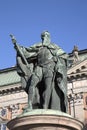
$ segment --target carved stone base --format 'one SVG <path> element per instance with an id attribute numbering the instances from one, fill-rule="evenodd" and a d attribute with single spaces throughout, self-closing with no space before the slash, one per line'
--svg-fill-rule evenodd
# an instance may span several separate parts
<path id="1" fill-rule="evenodd" d="M 7 125 L 10 130 L 82 130 L 83 126 L 83 124 L 79 121 L 73 118 L 69 115 L 58 111 L 52 110 L 33 110 L 29 112 L 27 112 L 18 117 L 14 119 L 9 122 L 8 123 Z"/>

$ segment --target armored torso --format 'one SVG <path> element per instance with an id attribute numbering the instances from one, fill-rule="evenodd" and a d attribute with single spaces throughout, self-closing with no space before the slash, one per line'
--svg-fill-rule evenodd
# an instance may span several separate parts
<path id="1" fill-rule="evenodd" d="M 52 57 L 53 57 L 50 51 L 47 47 L 41 47 L 37 55 L 38 65 L 44 65 L 49 63 L 49 62 L 53 61 Z"/>

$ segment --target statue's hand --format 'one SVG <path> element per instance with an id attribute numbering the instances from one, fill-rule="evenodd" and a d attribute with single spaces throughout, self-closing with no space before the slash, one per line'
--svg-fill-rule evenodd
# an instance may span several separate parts
<path id="1" fill-rule="evenodd" d="M 15 44 L 17 42 L 14 36 L 15 35 L 10 34 L 11 39 L 13 44 Z"/>
<path id="2" fill-rule="evenodd" d="M 56 64 L 57 60 L 57 59 L 54 55 L 53 60 Z"/>

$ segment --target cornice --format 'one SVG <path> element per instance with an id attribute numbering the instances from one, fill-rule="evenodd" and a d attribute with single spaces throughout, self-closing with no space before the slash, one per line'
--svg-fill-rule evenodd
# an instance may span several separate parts
<path id="1" fill-rule="evenodd" d="M 1 89 L 0 92 L 0 96 L 6 95 L 9 94 L 13 93 L 17 92 L 15 93 L 22 91 L 24 91 L 22 87 L 23 86 L 20 86 L 16 87 L 9 88 Z"/>
<path id="2" fill-rule="evenodd" d="M 78 51 L 79 55 L 87 53 L 87 49 L 83 49 L 85 50 L 80 50 Z M 70 54 L 69 52 L 69 57 L 72 57 L 73 55 L 72 51 Z"/>
<path id="3" fill-rule="evenodd" d="M 85 80 L 86 79 L 87 81 L 87 72 L 83 72 L 85 71 L 77 73 L 67 75 L 67 79 L 68 81 L 75 80 Z"/>
<path id="4" fill-rule="evenodd" d="M 11 71 L 16 70 L 16 66 L 12 66 L 14 67 L 11 67 L 3 69 L 0 70 L 0 73 L 3 73 Z"/>
<path id="5" fill-rule="evenodd" d="M 69 74 L 82 73 L 83 72 L 84 74 L 84 70 L 86 74 L 87 70 L 87 59 L 85 59 L 85 60 L 77 64 L 75 64 L 75 65 L 68 69 L 67 74 L 68 76 Z"/>

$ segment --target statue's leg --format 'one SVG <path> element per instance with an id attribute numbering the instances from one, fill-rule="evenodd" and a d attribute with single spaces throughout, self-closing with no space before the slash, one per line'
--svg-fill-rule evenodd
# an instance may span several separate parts
<path id="1" fill-rule="evenodd" d="M 28 96 L 28 104 L 30 109 L 32 109 L 33 100 L 35 95 L 35 88 L 38 83 L 39 83 L 39 79 L 34 73 L 31 78 L 29 89 Z"/>
<path id="2" fill-rule="evenodd" d="M 29 108 L 32 109 L 33 100 L 35 95 L 35 91 L 36 93 L 35 88 L 40 81 L 41 81 L 42 77 L 42 68 L 41 68 L 37 66 L 34 73 L 32 74 L 29 87 L 28 96 L 28 100 Z"/>
<path id="3" fill-rule="evenodd" d="M 44 109 L 48 109 L 49 106 L 50 98 L 51 98 L 51 92 L 52 92 L 53 83 L 55 83 L 53 82 L 53 72 L 51 70 L 46 69 L 45 72 L 47 72 L 45 73 L 45 78 L 44 78 L 44 82 L 45 82 L 45 91 L 44 91 L 44 105 L 43 106 Z M 48 73 L 46 74 L 46 73 Z"/>

